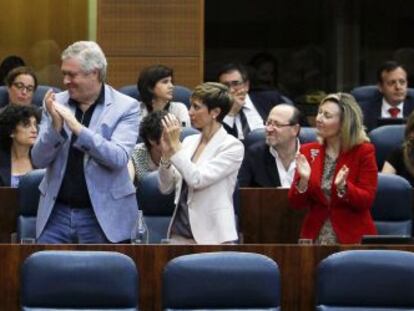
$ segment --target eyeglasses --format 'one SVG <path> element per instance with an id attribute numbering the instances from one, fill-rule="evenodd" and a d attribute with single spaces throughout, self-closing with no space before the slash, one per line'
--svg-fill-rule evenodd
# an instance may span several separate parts
<path id="1" fill-rule="evenodd" d="M 234 81 L 230 81 L 222 82 L 222 84 L 223 84 L 230 88 L 236 89 L 240 89 L 240 88 L 244 87 L 245 83 L 244 81 L 236 80 L 232 80 Z"/>
<path id="2" fill-rule="evenodd" d="M 277 128 L 279 129 L 285 127 L 296 125 L 297 124 L 289 124 L 291 123 L 285 124 L 281 124 L 273 120 L 268 120 L 265 122 L 265 126 L 268 127 Z"/>
<path id="3" fill-rule="evenodd" d="M 29 93 L 33 93 L 34 91 L 34 86 L 30 85 L 27 86 L 25 85 L 21 82 L 14 82 L 16 83 L 11 84 L 15 87 L 20 91 L 26 90 Z"/>
<path id="4" fill-rule="evenodd" d="M 75 72 L 69 71 L 62 71 L 63 78 L 64 77 L 68 76 L 67 77 L 72 80 L 73 79 L 75 79 L 78 75 L 82 74 L 86 75 L 90 73 L 79 71 Z"/>

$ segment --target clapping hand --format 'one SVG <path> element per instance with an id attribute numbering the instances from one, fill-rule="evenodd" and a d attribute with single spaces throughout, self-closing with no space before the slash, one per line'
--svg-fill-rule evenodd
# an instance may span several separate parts
<path id="1" fill-rule="evenodd" d="M 336 175 L 335 180 L 334 182 L 336 187 L 339 189 L 344 189 L 346 185 L 346 181 L 349 173 L 349 168 L 345 165 L 343 165 Z"/>
<path id="2" fill-rule="evenodd" d="M 69 128 L 71 129 L 72 133 L 78 136 L 83 126 L 76 118 L 72 111 L 66 107 L 58 103 L 54 106 L 54 107 L 57 112 L 66 123 Z"/>
<path id="3" fill-rule="evenodd" d="M 60 114 L 56 111 L 55 107 L 60 104 L 55 101 L 55 95 L 52 89 L 51 89 L 46 92 L 44 99 L 46 109 L 50 116 L 51 116 L 52 120 L 53 127 L 59 132 L 61 131 L 63 124 L 63 119 Z"/>
<path id="4" fill-rule="evenodd" d="M 163 129 L 162 136 L 160 142 L 162 154 L 165 159 L 168 159 L 180 149 L 181 149 L 180 135 L 181 131 L 181 127 L 179 122 L 175 116 L 169 113 L 169 114 L 165 116 L 162 120 Z"/>

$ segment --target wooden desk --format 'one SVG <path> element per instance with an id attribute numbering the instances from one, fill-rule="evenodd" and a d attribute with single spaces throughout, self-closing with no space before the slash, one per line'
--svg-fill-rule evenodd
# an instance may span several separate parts
<path id="1" fill-rule="evenodd" d="M 289 206 L 287 189 L 265 188 L 240 188 L 240 195 L 241 206 L 240 217 L 240 230 L 243 234 L 244 239 L 244 243 L 297 243 L 303 218 L 306 211 L 293 210 Z"/>
<path id="2" fill-rule="evenodd" d="M 278 264 L 281 272 L 282 310 L 287 311 L 301 311 L 314 310 L 314 284 L 317 264 L 329 255 L 340 250 L 370 248 L 366 246 L 341 247 L 337 246 L 322 246 L 274 245 L 269 244 L 257 245 L 196 246 L 152 245 L 63 245 L 59 246 L 29 245 L 10 245 L 2 244 L 0 248 L 0 309 L 10 311 L 19 310 L 20 267 L 25 258 L 34 252 L 42 250 L 94 250 L 117 251 L 130 256 L 135 262 L 139 271 L 139 300 L 140 310 L 148 311 L 161 310 L 161 277 L 164 266 L 170 260 L 180 255 L 202 252 L 223 251 L 237 251 L 261 253 L 274 259 Z M 381 246 L 380 248 L 408 250 L 414 253 L 414 246 Z"/>

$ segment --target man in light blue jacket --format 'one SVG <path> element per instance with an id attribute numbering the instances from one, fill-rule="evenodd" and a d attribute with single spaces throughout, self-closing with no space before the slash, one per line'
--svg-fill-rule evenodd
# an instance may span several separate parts
<path id="1" fill-rule="evenodd" d="M 69 46 L 62 54 L 62 75 L 67 91 L 55 95 L 51 90 L 45 95 L 43 116 L 38 138 L 32 150 L 32 157 L 35 167 L 47 168 L 46 174 L 39 187 L 41 193 L 37 217 L 36 232 L 38 243 L 114 243 L 128 240 L 133 226 L 138 216 L 138 210 L 134 187 L 128 175 L 127 163 L 138 136 L 138 117 L 139 107 L 137 101 L 120 93 L 105 83 L 107 63 L 101 48 L 93 41 L 79 41 Z"/>

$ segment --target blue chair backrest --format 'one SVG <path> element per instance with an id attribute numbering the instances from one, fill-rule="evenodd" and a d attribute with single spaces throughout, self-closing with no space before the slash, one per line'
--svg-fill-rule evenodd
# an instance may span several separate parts
<path id="1" fill-rule="evenodd" d="M 380 235 L 406 235 L 411 236 L 412 228 L 412 222 L 413 190 L 411 186 L 407 180 L 399 176 L 390 174 L 378 173 L 378 186 L 374 203 L 371 211 L 377 230 Z"/>
<path id="2" fill-rule="evenodd" d="M 26 259 L 21 269 L 21 305 L 23 311 L 50 310 L 92 310 L 135 311 L 138 307 L 138 274 L 136 266 L 130 257 L 120 253 L 112 252 L 84 251 L 42 251 L 33 254 Z"/>
<path id="3" fill-rule="evenodd" d="M 169 224 L 174 210 L 174 198 L 175 194 L 173 190 L 170 194 L 163 194 L 159 191 L 158 182 L 158 170 L 150 173 L 140 180 L 137 186 L 137 199 L 139 208 L 143 211 L 145 221 L 147 225 L 149 233 L 149 243 L 160 243 L 162 239 L 166 238 Z"/>
<path id="4" fill-rule="evenodd" d="M 414 254 L 410 252 L 391 250 L 350 250 L 336 253 L 328 257 L 321 262 L 317 270 L 316 299 L 317 311 L 379 311 L 414 310 L 414 304 Z"/>
<path id="5" fill-rule="evenodd" d="M 266 132 L 265 128 L 259 128 L 250 132 L 244 140 L 244 144 L 246 148 L 248 148 L 254 144 L 258 142 L 265 141 L 266 137 Z M 317 128 L 311 127 L 301 127 L 299 134 L 299 140 L 301 144 L 303 144 L 313 142 L 317 140 L 316 129 Z"/>
<path id="6" fill-rule="evenodd" d="M 174 86 L 173 95 L 173 101 L 178 102 L 185 104 L 189 109 L 190 105 L 190 99 L 192 92 L 189 88 L 188 88 L 184 86 L 176 85 Z M 134 98 L 140 101 L 141 99 L 139 92 L 137 88 L 137 85 L 128 85 L 120 88 L 119 91 L 124 94 Z"/>
<path id="7" fill-rule="evenodd" d="M 38 86 L 33 96 L 32 104 L 37 106 L 40 107 L 42 106 L 43 100 L 45 94 L 49 89 L 53 89 L 55 93 L 58 93 L 62 90 L 56 87 L 55 87 L 44 85 L 38 85 Z M 7 86 L 0 86 L 0 107 L 6 106 L 9 102 L 9 98 L 7 88 Z"/>
<path id="8" fill-rule="evenodd" d="M 374 144 L 377 163 L 379 172 L 381 171 L 384 163 L 387 158 L 392 151 L 397 148 L 400 147 L 404 139 L 405 125 L 386 125 L 374 129 L 368 134 L 372 144 Z"/>
<path id="9" fill-rule="evenodd" d="M 45 173 L 45 169 L 38 169 L 30 172 L 23 176 L 20 181 L 18 190 L 19 194 L 19 208 L 17 220 L 17 239 L 19 240 L 22 238 L 36 238 L 36 218 L 40 193 L 38 188 L 41 181 Z"/>
<path id="10" fill-rule="evenodd" d="M 277 264 L 271 259 L 263 255 L 253 253 L 231 252 L 214 252 L 180 256 L 170 261 L 164 268 L 162 290 L 162 302 L 164 310 L 239 310 L 243 309 L 266 310 L 279 310 L 280 304 L 280 276 Z"/>
<path id="11" fill-rule="evenodd" d="M 308 127 L 302 126 L 304 127 L 301 127 L 299 135 L 299 140 L 301 144 L 303 144 L 317 141 L 317 132 L 315 127 Z"/>
<path id="12" fill-rule="evenodd" d="M 383 96 L 382 95 L 379 90 L 377 85 L 365 85 L 367 86 L 363 86 L 355 87 L 355 88 L 351 90 L 351 93 L 355 98 L 358 103 L 363 102 L 375 100 L 376 98 L 380 98 Z M 414 97 L 414 89 L 412 88 L 408 88 L 407 93 L 408 96 Z"/>

